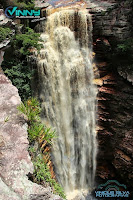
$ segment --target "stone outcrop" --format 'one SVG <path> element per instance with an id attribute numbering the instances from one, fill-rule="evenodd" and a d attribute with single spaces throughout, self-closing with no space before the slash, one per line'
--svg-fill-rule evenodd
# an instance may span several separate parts
<path id="1" fill-rule="evenodd" d="M 50 6 L 50 4 L 44 1 L 45 0 L 39 1 L 40 0 L 35 0 L 35 6 L 38 8 L 46 8 Z"/>
<path id="2" fill-rule="evenodd" d="M 97 179 L 105 183 L 108 179 L 112 180 L 114 179 L 126 185 L 131 193 L 133 190 L 133 126 L 132 124 L 133 120 L 133 116 L 132 112 L 133 108 L 133 69 L 129 60 L 125 56 L 123 59 L 123 55 L 117 55 L 116 50 L 117 44 L 121 43 L 132 36 L 132 4 L 128 3 L 124 1 L 118 3 L 118 1 L 114 1 L 114 7 L 106 10 L 105 12 L 101 11 L 91 10 L 93 21 L 93 35 L 95 58 L 96 65 L 99 72 L 99 79 L 97 74 L 95 82 L 98 86 L 98 120 L 98 147 L 99 149 L 97 159 Z"/>
<path id="3" fill-rule="evenodd" d="M 33 165 L 30 158 L 28 151 L 27 128 L 23 115 L 18 113 L 17 107 L 21 102 L 19 95 L 17 90 L 5 76 L 2 72 L 0 75 L 0 132 L 0 200 L 35 200 L 39 199 L 61 200 L 59 196 L 54 195 L 50 187 L 45 188 L 32 182 L 28 179 L 28 174 L 33 172 Z"/>
<path id="4" fill-rule="evenodd" d="M 13 28 L 15 27 L 15 23 L 13 22 L 14 21 L 6 17 L 3 9 L 0 9 L 0 26 L 4 26 L 8 27 Z"/>

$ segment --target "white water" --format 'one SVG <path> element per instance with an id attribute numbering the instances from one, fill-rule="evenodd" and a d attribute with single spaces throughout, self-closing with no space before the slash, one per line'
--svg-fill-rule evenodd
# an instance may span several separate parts
<path id="1" fill-rule="evenodd" d="M 91 42 L 91 18 L 86 11 L 62 10 L 49 15 L 46 25 L 43 25 L 44 31 L 41 35 L 44 47 L 38 56 L 38 68 L 40 87 L 40 99 L 42 103 L 43 113 L 43 119 L 55 128 L 59 137 L 54 141 L 52 154 L 58 180 L 62 185 L 69 199 L 73 199 L 78 193 L 84 193 L 84 191 L 91 191 L 92 187 L 93 189 L 96 165 L 96 154 L 97 150 L 96 139 L 96 130 L 95 132 L 96 124 L 96 88 L 93 84 L 93 69 L 91 61 L 92 53 L 88 46 Z"/>

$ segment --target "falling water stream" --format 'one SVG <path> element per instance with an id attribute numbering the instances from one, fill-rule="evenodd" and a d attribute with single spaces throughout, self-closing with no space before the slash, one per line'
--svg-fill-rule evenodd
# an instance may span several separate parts
<path id="1" fill-rule="evenodd" d="M 42 119 L 56 129 L 58 137 L 53 143 L 52 155 L 57 177 L 64 189 L 67 195 L 68 199 L 73 199 L 76 195 L 91 191 L 94 185 L 94 181 L 96 165 L 96 154 L 97 150 L 96 137 L 96 133 L 95 129 L 96 125 L 96 97 L 97 91 L 95 86 L 93 83 L 94 76 L 93 74 L 91 45 L 92 41 L 91 37 L 92 33 L 92 27 L 91 16 L 84 10 L 77 11 L 70 9 L 62 9 L 50 13 L 49 11 L 46 23 L 42 24 L 43 32 L 41 35 L 43 46 L 38 56 L 38 65 L 39 81 L 41 86 L 40 91 L 40 95 L 39 97 L 42 103 L 43 114 Z"/>

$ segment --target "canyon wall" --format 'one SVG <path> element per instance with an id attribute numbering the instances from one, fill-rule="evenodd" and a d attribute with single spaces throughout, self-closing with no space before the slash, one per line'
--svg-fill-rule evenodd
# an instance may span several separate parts
<path id="1" fill-rule="evenodd" d="M 96 53 L 94 61 L 96 65 L 99 72 L 99 76 L 97 75 L 96 83 L 98 86 L 99 93 L 98 94 L 98 136 L 99 151 L 97 157 L 97 180 L 100 176 L 100 180 L 105 183 L 107 179 L 114 180 L 112 179 L 118 180 L 122 183 L 127 185 L 131 192 L 133 189 L 133 135 L 133 90 L 133 65 L 131 59 L 133 51 L 131 50 L 129 55 L 120 54 L 116 51 L 118 50 L 117 45 L 122 43 L 129 38 L 131 38 L 133 33 L 132 30 L 133 21 L 132 20 L 132 4 L 127 1 L 118 2 L 120 3 L 116 4 L 115 3 L 113 8 L 109 8 L 106 12 L 97 12 L 91 8 L 91 12 L 93 16 L 93 34 L 94 52 Z M 114 1 L 116 3 L 119 1 Z"/>

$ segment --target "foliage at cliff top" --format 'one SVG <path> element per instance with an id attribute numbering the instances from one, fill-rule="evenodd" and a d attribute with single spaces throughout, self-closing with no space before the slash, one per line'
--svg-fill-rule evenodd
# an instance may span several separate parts
<path id="1" fill-rule="evenodd" d="M 9 6 L 17 6 L 19 8 L 26 9 L 30 10 L 28 9 L 34 9 L 34 5 L 35 7 L 34 2 L 36 0 L 0 0 L 0 4 L 4 7 L 4 9 Z"/>
<path id="2" fill-rule="evenodd" d="M 34 30 L 28 27 L 27 27 L 25 32 L 24 33 L 16 34 L 13 40 L 12 41 L 12 45 L 14 48 L 16 52 L 16 53 L 20 53 L 20 54 L 25 56 L 30 55 L 32 51 L 31 52 L 32 48 L 37 48 L 35 49 L 40 50 L 41 48 L 41 44 L 37 43 L 42 40 L 40 40 L 40 35 L 39 33 L 35 33 Z"/>
<path id="3" fill-rule="evenodd" d="M 11 29 L 9 28 L 4 27 L 0 27 L 0 42 L 1 42 L 7 38 L 10 38 Z"/>
<path id="4" fill-rule="evenodd" d="M 2 62 L 2 67 L 5 73 L 9 78 L 12 81 L 13 85 L 17 87 L 20 95 L 23 101 L 30 97 L 31 95 L 31 78 L 33 77 L 34 71 L 32 68 L 32 66 L 28 63 L 27 59 L 30 54 L 32 54 L 32 49 L 34 48 L 38 50 L 38 52 L 41 48 L 41 44 L 38 43 L 39 40 L 40 42 L 40 34 L 34 32 L 34 30 L 28 27 L 27 28 L 23 28 L 23 32 L 21 33 L 17 33 L 11 40 L 11 52 L 8 53 L 6 50 L 5 57 L 3 64 Z M 5 29 L 6 30 L 6 34 L 2 34 L 2 40 L 6 37 L 9 32 L 10 29 L 0 28 L 0 30 L 2 30 L 2 33 L 5 33 Z"/>
<path id="5" fill-rule="evenodd" d="M 22 0 L 24 1 L 20 0 L 14 0 L 13 3 L 14 5 L 20 8 L 29 9 L 33 9 L 34 7 L 34 0 Z"/>

